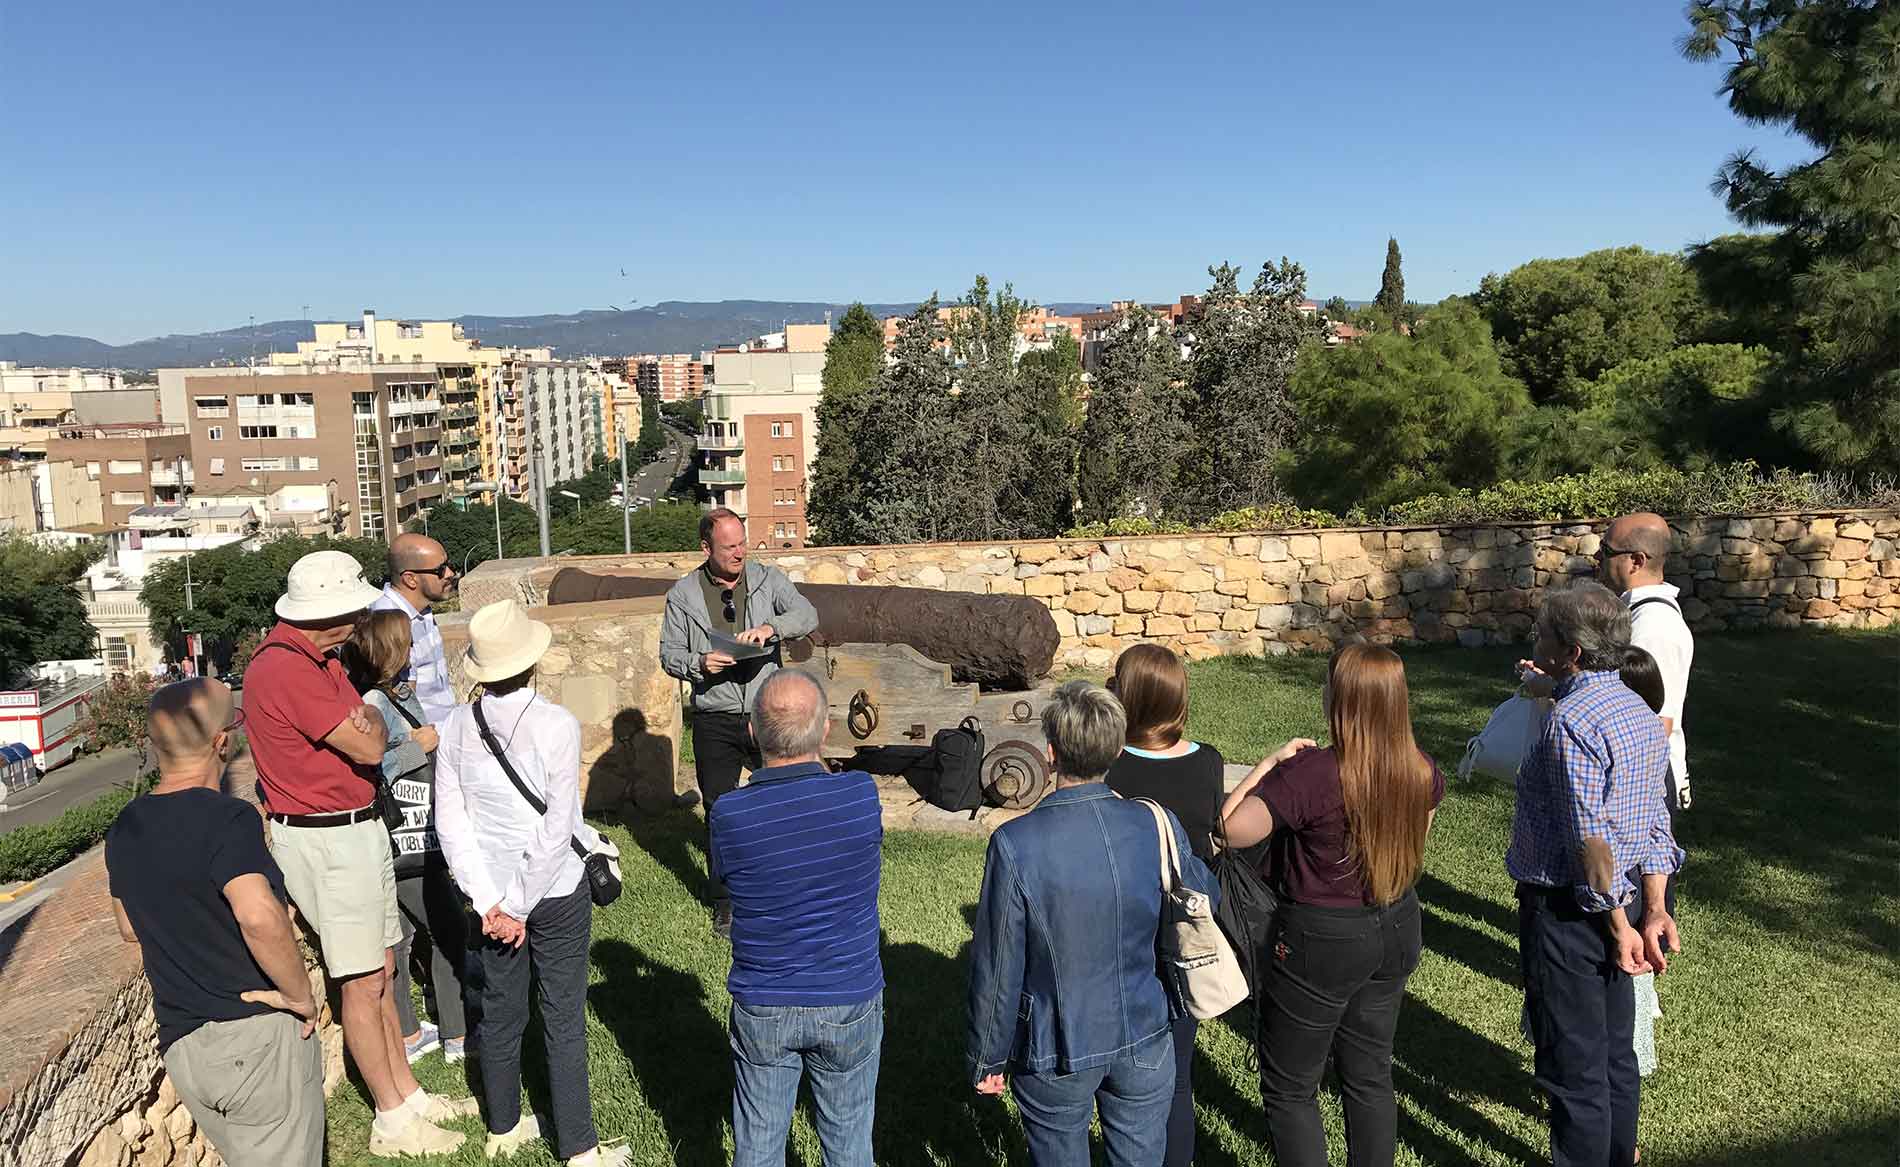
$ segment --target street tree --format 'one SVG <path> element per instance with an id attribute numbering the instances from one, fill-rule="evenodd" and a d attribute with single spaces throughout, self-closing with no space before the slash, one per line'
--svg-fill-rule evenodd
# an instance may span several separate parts
<path id="1" fill-rule="evenodd" d="M 1190 463 L 1195 444 L 1189 420 L 1192 402 L 1179 340 L 1171 326 L 1147 309 L 1139 306 L 1127 310 L 1102 346 L 1081 431 L 1077 487 L 1081 522 L 1098 522 L 1127 517 L 1169 518 L 1189 511 L 1184 495 L 1183 469 Z"/>
<path id="2" fill-rule="evenodd" d="M 857 517 L 866 511 L 865 491 L 873 489 L 856 440 L 870 399 L 867 393 L 884 366 L 883 324 L 860 303 L 852 304 L 827 343 L 821 395 L 816 411 L 817 445 L 806 517 L 814 541 L 825 543 L 851 542 L 860 533 Z"/>
<path id="3" fill-rule="evenodd" d="M 1375 306 L 1395 321 L 1403 317 L 1406 309 L 1405 288 L 1402 271 L 1400 250 L 1395 237 L 1389 237 L 1380 287 L 1375 300 Z"/>
<path id="4" fill-rule="evenodd" d="M 42 661 L 86 658 L 94 655 L 97 637 L 75 583 L 100 556 L 101 545 L 51 546 L 20 535 L 0 536 L 0 686 L 12 683 L 31 666 Z"/>

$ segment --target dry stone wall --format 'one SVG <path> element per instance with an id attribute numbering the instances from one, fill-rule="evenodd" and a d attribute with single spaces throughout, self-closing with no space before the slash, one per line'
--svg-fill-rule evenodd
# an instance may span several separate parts
<path id="1" fill-rule="evenodd" d="M 933 544 L 756 552 L 798 581 L 904 586 L 1035 597 L 1050 606 L 1062 636 L 1058 664 L 1103 669 L 1121 649 L 1140 642 L 1164 643 L 1195 659 L 1228 653 L 1273 653 L 1328 646 L 1350 632 L 1384 640 L 1482 644 L 1520 641 L 1528 633 L 1543 587 L 1592 571 L 1605 521 L 1573 523 L 1215 534 L 997 544 Z M 1685 615 L 1699 629 L 1814 626 L 1884 627 L 1900 617 L 1900 514 L 1890 511 L 1673 518 L 1674 547 L 1667 578 L 1682 589 Z M 536 599 L 559 567 L 676 576 L 700 562 L 695 554 L 515 561 L 482 566 L 463 589 L 469 604 L 508 594 Z"/>

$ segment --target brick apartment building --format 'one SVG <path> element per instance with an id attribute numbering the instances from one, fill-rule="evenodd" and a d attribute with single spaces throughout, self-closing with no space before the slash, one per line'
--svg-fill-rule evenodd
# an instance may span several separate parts
<path id="1" fill-rule="evenodd" d="M 827 329 L 822 324 L 787 336 L 787 348 L 761 351 L 721 351 L 714 354 L 715 375 L 704 396 L 704 419 L 699 444 L 704 458 L 699 481 L 709 502 L 733 509 L 745 520 L 748 544 L 754 547 L 800 547 L 811 537 L 805 511 L 811 462 L 816 453 L 816 407 L 821 393 Z"/>
<path id="2" fill-rule="evenodd" d="M 712 363 L 703 356 L 690 354 L 649 355 L 628 359 L 633 368 L 635 384 L 640 393 L 656 394 L 663 403 L 698 399 L 713 376 Z"/>
<path id="3" fill-rule="evenodd" d="M 136 509 L 157 503 L 176 501 L 181 485 L 191 484 L 192 441 L 185 427 L 156 421 L 60 426 L 57 436 L 46 440 L 46 462 L 67 462 L 83 467 L 87 478 L 99 485 L 103 524 L 122 528 Z"/>

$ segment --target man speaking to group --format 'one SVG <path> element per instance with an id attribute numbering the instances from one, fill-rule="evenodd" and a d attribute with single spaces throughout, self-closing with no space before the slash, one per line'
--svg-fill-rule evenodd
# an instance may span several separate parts
<path id="1" fill-rule="evenodd" d="M 763 763 L 749 727 L 747 712 L 760 685 L 781 666 L 780 642 L 810 634 L 817 627 L 817 612 L 781 571 L 766 564 L 748 563 L 744 521 L 724 507 L 711 509 L 702 517 L 699 531 L 705 562 L 675 584 L 667 594 L 661 637 L 661 663 L 667 674 L 689 683 L 696 779 L 708 818 L 716 800 L 737 786 L 741 768 L 758 769 Z M 730 934 L 731 908 L 725 888 L 714 880 L 711 891 L 714 927 L 722 935 Z"/>

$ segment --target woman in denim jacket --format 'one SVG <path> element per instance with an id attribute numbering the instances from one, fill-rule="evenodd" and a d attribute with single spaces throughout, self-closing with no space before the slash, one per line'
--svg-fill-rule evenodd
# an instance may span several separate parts
<path id="1" fill-rule="evenodd" d="M 1150 810 L 1117 797 L 1101 780 L 1124 746 L 1126 716 L 1116 698 L 1098 686 L 1076 680 L 1058 688 L 1042 716 L 1058 786 L 1030 813 L 999 828 L 991 838 L 975 927 L 968 998 L 970 1073 L 979 1093 L 1001 1094 L 1010 1075 L 1033 1162 L 1040 1167 L 1087 1167 L 1091 1118 L 1098 1108 L 1110 1164 L 1151 1167 L 1163 1161 L 1175 1069 L 1170 1018 L 1179 1008 L 1159 976 L 1156 945 L 1162 905 L 1159 844 Z M 1170 813 L 1186 884 L 1214 896 L 1216 884 Z"/>

